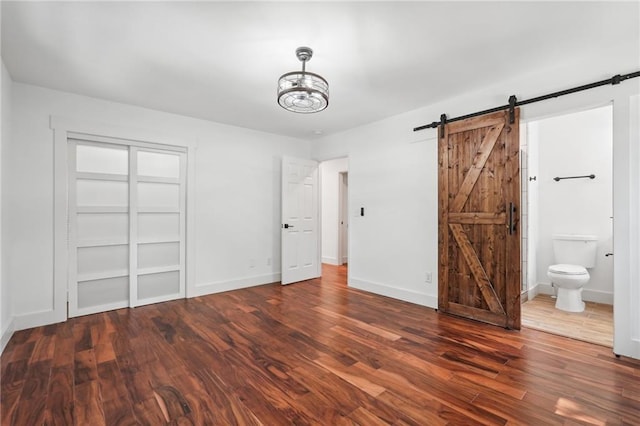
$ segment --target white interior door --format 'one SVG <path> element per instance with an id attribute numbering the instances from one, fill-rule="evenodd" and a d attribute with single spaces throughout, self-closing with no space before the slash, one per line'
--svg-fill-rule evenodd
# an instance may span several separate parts
<path id="1" fill-rule="evenodd" d="M 318 165 L 316 161 L 284 157 L 282 164 L 282 232 L 281 244 L 282 248 L 281 283 L 288 284 L 321 276 L 321 268 L 319 244 L 319 218 Z"/>
<path id="2" fill-rule="evenodd" d="M 185 212 L 186 208 L 185 181 L 185 153 L 69 138 L 69 316 L 72 317 L 131 306 L 135 306 L 185 297 Z"/>

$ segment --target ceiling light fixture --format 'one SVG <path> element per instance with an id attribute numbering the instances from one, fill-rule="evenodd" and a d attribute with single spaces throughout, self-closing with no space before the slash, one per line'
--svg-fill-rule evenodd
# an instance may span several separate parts
<path id="1" fill-rule="evenodd" d="M 322 111 L 328 106 L 329 98 L 329 86 L 327 81 L 318 74 L 307 72 L 305 68 L 306 62 L 310 60 L 313 54 L 312 48 L 306 47 L 300 47 L 296 49 L 296 56 L 302 63 L 302 71 L 296 71 L 283 74 L 278 81 L 278 102 L 280 106 L 287 110 L 298 113 L 312 113 Z"/>

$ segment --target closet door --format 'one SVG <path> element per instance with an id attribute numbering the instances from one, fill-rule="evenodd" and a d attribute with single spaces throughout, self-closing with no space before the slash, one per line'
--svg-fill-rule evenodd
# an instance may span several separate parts
<path id="1" fill-rule="evenodd" d="M 126 307 L 132 307 L 185 297 L 185 270 L 186 156 L 185 152 L 73 139 L 69 139 L 69 262 L 69 317 L 77 316 Z"/>
<path id="2" fill-rule="evenodd" d="M 129 259 L 131 284 L 130 291 L 130 305 L 136 306 L 181 298 L 185 297 L 185 208 L 186 204 L 185 179 L 186 160 L 184 153 L 131 147 L 131 162 L 130 171 L 132 178 L 129 200 L 132 207 L 131 215 L 130 240 L 137 242 L 132 245 Z"/>
<path id="3" fill-rule="evenodd" d="M 69 140 L 69 262 L 69 317 L 99 312 L 129 306 L 129 249 L 129 147 L 80 141 Z"/>

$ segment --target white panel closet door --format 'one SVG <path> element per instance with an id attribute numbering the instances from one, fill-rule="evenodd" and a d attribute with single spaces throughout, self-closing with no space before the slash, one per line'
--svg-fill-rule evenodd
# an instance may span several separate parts
<path id="1" fill-rule="evenodd" d="M 69 140 L 69 316 L 72 317 L 121 308 L 129 306 L 129 156 L 128 147 Z"/>
<path id="2" fill-rule="evenodd" d="M 130 253 L 131 281 L 130 296 L 131 306 L 137 306 L 185 297 L 185 215 L 186 205 L 185 178 L 186 160 L 185 153 L 145 149 L 131 146 L 131 173 L 135 178 L 130 190 L 131 214 L 130 239 L 135 242 Z"/>
<path id="3" fill-rule="evenodd" d="M 181 152 L 69 139 L 69 308 L 70 317 L 126 307 L 132 307 L 185 297 L 185 272 L 186 154 Z"/>

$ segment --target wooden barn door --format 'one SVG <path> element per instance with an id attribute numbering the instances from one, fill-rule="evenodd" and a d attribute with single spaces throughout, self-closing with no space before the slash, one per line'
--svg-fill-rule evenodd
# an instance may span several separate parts
<path id="1" fill-rule="evenodd" d="M 445 125 L 444 132 L 439 137 L 439 311 L 513 329 L 520 329 L 520 240 L 519 223 L 520 209 L 519 154 L 519 110 L 515 109 L 515 122 L 509 123 L 509 111 L 493 113 Z"/>

